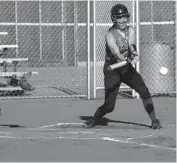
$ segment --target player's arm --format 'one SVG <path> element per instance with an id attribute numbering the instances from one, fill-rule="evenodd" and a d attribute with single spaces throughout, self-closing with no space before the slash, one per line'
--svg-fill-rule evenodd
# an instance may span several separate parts
<path id="1" fill-rule="evenodd" d="M 116 43 L 116 41 L 114 37 L 111 32 L 109 32 L 105 35 L 105 39 L 108 46 L 110 50 L 116 59 L 122 60 L 123 61 L 127 59 L 122 55 L 121 55 L 118 47 Z"/>
<path id="2" fill-rule="evenodd" d="M 136 37 L 135 28 L 131 27 L 129 29 L 129 41 L 128 39 L 130 49 L 132 53 L 137 53 L 136 42 Z"/>
<path id="3" fill-rule="evenodd" d="M 129 29 L 129 38 L 128 43 L 129 41 L 129 46 L 130 50 L 133 55 L 133 59 L 134 58 L 131 63 L 134 64 L 139 60 L 139 57 L 137 53 L 136 42 L 136 37 L 135 28 L 131 27 Z"/>

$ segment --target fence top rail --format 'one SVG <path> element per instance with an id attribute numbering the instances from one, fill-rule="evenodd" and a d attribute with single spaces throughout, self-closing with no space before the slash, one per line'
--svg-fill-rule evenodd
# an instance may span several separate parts
<path id="1" fill-rule="evenodd" d="M 18 45 L 0 45 L 0 48 L 18 48 Z"/>
<path id="2" fill-rule="evenodd" d="M 23 23 L 7 22 L 0 22 L 0 25 L 12 25 L 27 26 L 37 26 L 41 25 L 42 26 L 87 26 L 87 23 L 78 23 L 80 22 L 72 23 L 66 23 L 68 22 L 62 23 Z M 140 22 L 140 25 L 166 25 L 175 24 L 175 21 L 154 21 L 150 22 Z M 113 24 L 111 23 L 102 23 L 96 22 L 95 25 L 98 26 L 110 26 Z M 95 23 L 90 23 L 90 26 L 93 26 L 94 24 Z M 130 23 L 130 25 L 133 25 L 133 24 L 133 23 Z M 134 25 L 137 25 L 136 24 L 135 22 Z"/>
<path id="3" fill-rule="evenodd" d="M 0 35 L 8 35 L 8 32 L 0 32 Z"/>
<path id="4" fill-rule="evenodd" d="M 0 76 L 3 77 L 12 76 L 14 75 L 19 76 L 23 76 L 21 75 L 28 73 L 26 72 L 0 72 Z M 32 72 L 32 74 L 36 74 L 35 75 L 39 73 L 37 72 Z"/>
<path id="5" fill-rule="evenodd" d="M 0 58 L 0 63 L 3 63 L 4 61 L 10 63 L 14 61 L 28 61 L 28 58 Z"/>

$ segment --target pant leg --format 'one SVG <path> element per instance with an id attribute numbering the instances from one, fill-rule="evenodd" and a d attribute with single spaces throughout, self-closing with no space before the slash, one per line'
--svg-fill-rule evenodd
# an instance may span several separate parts
<path id="1" fill-rule="evenodd" d="M 104 81 L 105 91 L 105 95 L 104 104 L 99 107 L 96 112 L 95 111 L 94 117 L 100 118 L 104 116 L 104 115 L 113 111 L 115 107 L 118 91 L 121 83 L 120 76 L 120 75 L 116 70 L 112 71 L 107 71 L 107 66 L 109 65 L 105 64 L 104 69 Z"/>
<path id="2" fill-rule="evenodd" d="M 137 92 L 138 92 L 140 96 L 142 99 L 143 104 L 145 109 L 150 117 L 152 121 L 156 119 L 156 118 L 153 102 L 149 91 L 142 77 L 141 76 L 135 69 L 132 65 L 129 65 L 126 72 L 124 73 L 126 74 L 122 74 L 121 80 L 126 84 Z"/>
<path id="3" fill-rule="evenodd" d="M 126 69 L 126 71 L 123 71 L 125 72 L 121 74 L 121 78 L 122 82 L 123 82 L 133 89 L 137 92 L 138 92 L 141 98 L 147 98 L 151 97 L 148 89 L 142 77 L 141 76 L 135 69 L 131 64 L 129 64 Z"/>

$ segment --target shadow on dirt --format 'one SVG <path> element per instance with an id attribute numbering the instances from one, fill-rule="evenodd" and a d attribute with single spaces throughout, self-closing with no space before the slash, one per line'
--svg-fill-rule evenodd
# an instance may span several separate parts
<path id="1" fill-rule="evenodd" d="M 105 117 L 104 117 L 102 118 L 98 121 L 97 120 L 97 125 L 105 126 L 109 124 L 108 123 L 112 122 L 110 123 L 112 123 L 127 124 L 139 126 L 151 128 L 151 125 L 149 125 L 138 123 L 123 121 L 109 119 Z M 86 121 L 92 118 L 92 116 L 82 116 L 78 117 L 82 120 L 85 120 Z"/>
<path id="2" fill-rule="evenodd" d="M 0 127 L 15 128 L 25 128 L 25 126 L 18 125 L 12 124 L 0 124 Z"/>

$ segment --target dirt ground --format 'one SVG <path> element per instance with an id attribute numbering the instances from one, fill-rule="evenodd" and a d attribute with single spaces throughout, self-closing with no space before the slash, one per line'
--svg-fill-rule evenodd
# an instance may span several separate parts
<path id="1" fill-rule="evenodd" d="M 91 129 L 83 129 L 81 126 L 84 121 L 79 118 L 81 116 L 92 116 L 98 106 L 102 104 L 103 100 L 60 99 L 39 100 L 1 100 L 0 133 L 0 161 L 5 162 L 21 162 L 19 161 L 28 162 L 54 162 L 52 161 L 61 162 L 80 162 L 78 161 L 87 162 L 115 162 L 140 162 L 176 162 L 176 98 L 161 98 L 153 98 L 156 109 L 157 116 L 161 121 L 163 128 L 159 130 L 153 130 L 149 127 L 150 121 L 143 107 L 141 100 L 135 99 L 118 99 L 114 112 L 107 115 L 106 117 L 109 121 L 108 126 L 97 126 Z"/>

